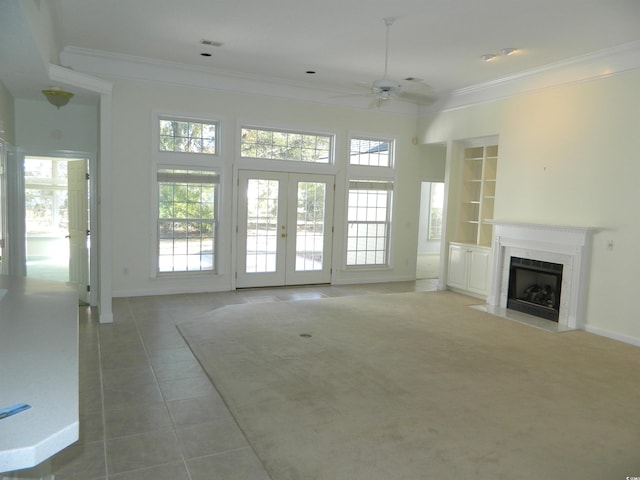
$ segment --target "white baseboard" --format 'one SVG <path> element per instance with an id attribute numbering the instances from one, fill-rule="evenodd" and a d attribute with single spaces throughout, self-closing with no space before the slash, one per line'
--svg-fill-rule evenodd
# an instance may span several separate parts
<path id="1" fill-rule="evenodd" d="M 612 332 L 601 328 L 587 325 L 583 328 L 586 332 L 595 334 L 601 336 L 605 337 L 625 343 L 640 347 L 640 338 L 630 336 L 622 334 L 616 332 Z"/>

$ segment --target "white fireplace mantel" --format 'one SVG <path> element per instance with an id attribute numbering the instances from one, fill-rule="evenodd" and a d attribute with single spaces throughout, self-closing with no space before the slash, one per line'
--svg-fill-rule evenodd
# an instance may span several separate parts
<path id="1" fill-rule="evenodd" d="M 562 264 L 563 270 L 558 324 L 564 327 L 577 329 L 584 327 L 584 317 L 591 251 L 592 235 L 596 228 L 589 227 L 561 226 L 494 220 L 493 239 L 492 283 L 487 302 L 489 306 L 506 308 L 507 303 L 510 260 L 511 256 Z"/>

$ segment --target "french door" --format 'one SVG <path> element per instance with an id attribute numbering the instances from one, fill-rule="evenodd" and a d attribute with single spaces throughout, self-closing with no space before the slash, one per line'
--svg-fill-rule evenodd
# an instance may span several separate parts
<path id="1" fill-rule="evenodd" d="M 334 177 L 327 175 L 248 171 L 240 171 L 238 196 L 238 242 L 237 279 L 236 284 L 238 288 L 251 287 L 329 283 L 331 278 L 331 262 L 334 186 Z"/>

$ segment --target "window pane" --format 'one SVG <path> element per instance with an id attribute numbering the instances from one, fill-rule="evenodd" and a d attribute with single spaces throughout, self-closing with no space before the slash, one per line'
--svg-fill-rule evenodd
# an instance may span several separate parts
<path id="1" fill-rule="evenodd" d="M 159 151 L 216 154 L 217 147 L 216 143 L 218 124 L 212 123 L 185 121 L 170 119 L 159 119 Z"/>
<path id="2" fill-rule="evenodd" d="M 297 226 L 296 231 L 296 271 L 318 271 L 323 269 L 324 238 L 325 198 L 326 184 L 311 182 L 298 182 Z"/>
<path id="3" fill-rule="evenodd" d="M 204 170 L 200 171 L 171 169 L 159 169 L 158 174 L 158 269 L 159 273 L 168 272 L 209 271 L 215 270 L 214 255 L 216 215 L 215 203 L 218 180 L 217 172 Z"/>
<path id="4" fill-rule="evenodd" d="M 381 140 L 357 138 L 352 138 L 350 142 L 350 159 L 349 163 L 352 165 L 357 165 L 381 167 L 390 167 L 391 163 L 392 142 L 385 140 Z"/>
<path id="5" fill-rule="evenodd" d="M 330 157 L 331 152 L 332 136 L 316 134 L 305 134 L 280 130 L 249 128 L 243 128 L 241 134 L 241 156 L 246 157 L 316 163 L 330 163 L 332 159 Z"/>
<path id="6" fill-rule="evenodd" d="M 278 231 L 277 226 L 279 181 L 263 179 L 249 179 L 247 191 L 247 213 L 246 264 L 245 273 L 263 273 L 274 272 L 276 268 Z"/>

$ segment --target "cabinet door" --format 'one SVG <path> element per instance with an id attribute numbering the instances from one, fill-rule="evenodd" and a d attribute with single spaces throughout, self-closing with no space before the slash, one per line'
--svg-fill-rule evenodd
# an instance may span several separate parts
<path id="1" fill-rule="evenodd" d="M 467 289 L 467 248 L 457 245 L 449 245 L 449 259 L 447 283 L 450 286 L 463 289 Z"/>
<path id="2" fill-rule="evenodd" d="M 468 290 L 474 293 L 484 295 L 488 294 L 488 281 L 491 256 L 489 250 L 469 249 L 468 258 L 469 263 L 468 274 Z"/>

